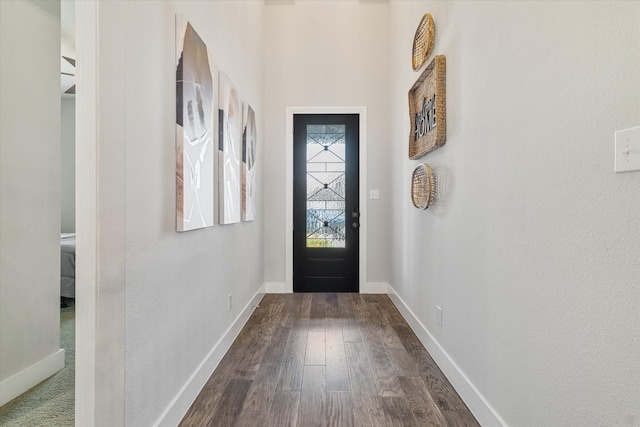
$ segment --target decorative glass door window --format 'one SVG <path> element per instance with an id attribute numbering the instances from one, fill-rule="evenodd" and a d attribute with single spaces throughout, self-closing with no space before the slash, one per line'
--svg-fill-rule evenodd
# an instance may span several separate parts
<path id="1" fill-rule="evenodd" d="M 307 191 L 306 214 L 306 247 L 322 247 L 345 248 L 345 125 L 307 125 Z"/>

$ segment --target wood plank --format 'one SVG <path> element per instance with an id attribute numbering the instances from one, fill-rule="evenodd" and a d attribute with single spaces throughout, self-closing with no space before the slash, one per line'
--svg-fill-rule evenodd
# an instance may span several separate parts
<path id="1" fill-rule="evenodd" d="M 354 425 L 365 427 L 376 426 L 384 426 L 386 421 L 383 410 L 380 403 L 377 399 L 377 390 L 363 344 L 362 342 L 346 342 L 345 349 L 350 375 L 354 413 Z"/>
<path id="2" fill-rule="evenodd" d="M 345 345 L 345 352 L 351 380 L 352 393 L 365 394 L 372 397 L 377 395 L 377 390 L 363 343 L 359 342 L 347 342 Z"/>
<path id="3" fill-rule="evenodd" d="M 365 301 L 366 307 L 368 314 L 368 320 L 370 324 L 372 323 L 378 326 L 385 326 L 386 320 L 380 311 L 378 302 L 374 299 L 371 298 L 377 295 L 365 295 Z"/>
<path id="4" fill-rule="evenodd" d="M 432 399 L 422 379 L 418 377 L 400 377 L 399 380 L 407 400 L 408 406 L 417 421 L 417 425 L 427 425 L 437 427 L 444 427 L 447 425 L 444 418 L 439 409 Z"/>
<path id="5" fill-rule="evenodd" d="M 362 294 L 351 294 L 352 297 L 355 319 L 361 321 L 367 321 L 369 318 L 369 313 L 367 309 L 367 304 L 364 300 Z"/>
<path id="6" fill-rule="evenodd" d="M 260 305 L 265 307 L 273 303 L 274 302 L 280 301 L 282 299 L 281 296 L 283 294 L 272 294 L 266 293 L 260 302 Z"/>
<path id="7" fill-rule="evenodd" d="M 267 422 L 267 426 L 272 427 L 293 427 L 297 425 L 297 419 L 299 407 L 300 393 L 296 391 L 294 392 L 279 392 L 274 395 L 273 402 L 269 412 L 269 416 Z"/>
<path id="8" fill-rule="evenodd" d="M 326 378 L 328 391 L 351 391 L 350 385 L 348 368 L 347 364 L 342 331 L 342 325 L 340 319 L 327 319 L 326 342 Z"/>
<path id="9" fill-rule="evenodd" d="M 324 323 L 327 317 L 327 293 L 313 293 L 311 306 L 310 317 L 311 322 L 310 325 L 312 328 L 317 325 L 324 328 Z"/>
<path id="10" fill-rule="evenodd" d="M 355 342 L 362 341 L 362 337 L 360 331 L 358 323 L 355 319 L 351 318 L 343 318 L 341 320 L 343 332 L 343 338 L 345 342 Z"/>
<path id="11" fill-rule="evenodd" d="M 252 384 L 252 380 L 239 380 L 235 379 L 230 381 L 224 392 L 208 425 L 211 426 L 219 426 L 226 425 L 230 426 L 234 425 L 242 409 L 247 394 Z"/>
<path id="12" fill-rule="evenodd" d="M 387 351 L 395 372 L 397 376 L 419 376 L 419 371 L 418 371 L 416 362 L 414 360 L 404 348 L 387 348 Z"/>
<path id="13" fill-rule="evenodd" d="M 391 326 L 402 325 L 406 325 L 406 321 L 395 305 L 391 299 L 387 296 L 384 300 L 380 301 L 380 303 L 384 309 L 385 316 Z"/>
<path id="14" fill-rule="evenodd" d="M 305 366 L 302 389 L 300 393 L 300 400 L 298 418 L 298 426 L 321 426 L 323 427 L 327 425 L 327 419 L 326 410 L 327 408 L 325 380 L 325 370 L 324 366 Z"/>
<path id="15" fill-rule="evenodd" d="M 363 301 L 366 303 L 373 303 L 377 302 L 380 296 L 380 294 L 360 294 L 361 296 L 362 301 Z"/>
<path id="16" fill-rule="evenodd" d="M 441 410 L 466 410 L 466 406 L 446 377 L 436 365 L 427 360 L 420 360 L 418 363 L 418 368 L 421 377 L 434 401 Z"/>
<path id="17" fill-rule="evenodd" d="M 354 427 L 353 401 L 350 392 L 327 392 L 327 427 Z"/>
<path id="18" fill-rule="evenodd" d="M 256 324 L 260 323 L 266 312 L 264 309 L 269 303 L 269 298 L 268 294 L 265 294 L 262 299 L 258 302 L 257 306 L 253 311 L 250 317 L 247 322 L 247 324 L 255 323 Z"/>
<path id="19" fill-rule="evenodd" d="M 284 308 L 284 300 L 278 300 L 280 301 L 275 301 L 270 304 L 266 307 L 266 311 L 265 318 L 261 322 L 262 324 L 267 323 L 270 325 L 274 326 L 278 325 L 281 316 Z"/>
<path id="20" fill-rule="evenodd" d="M 361 329 L 363 336 L 363 341 L 365 350 L 368 356 L 377 390 L 379 396 L 389 396 L 404 397 L 399 384 L 397 375 L 392 365 L 385 347 L 377 333 L 376 328 L 374 324 L 361 325 Z"/>
<path id="21" fill-rule="evenodd" d="M 229 370 L 230 378 L 237 379 L 243 379 L 252 380 L 260 368 L 260 362 L 264 351 L 258 351 L 252 354 L 250 353 L 237 353 L 239 354 L 228 353 L 228 356 L 234 358 L 234 364 L 225 368 L 225 369 Z"/>
<path id="22" fill-rule="evenodd" d="M 180 425 L 184 427 L 191 426 L 195 426 L 208 425 L 211 420 L 216 407 L 219 401 L 230 382 L 237 368 L 239 359 L 234 355 L 230 354 L 226 354 L 195 400 L 185 415 Z"/>
<path id="23" fill-rule="evenodd" d="M 340 312 L 340 317 L 345 318 L 354 318 L 354 312 L 352 295 L 349 293 L 339 293 L 337 295 Z"/>
<path id="24" fill-rule="evenodd" d="M 338 298 L 336 293 L 331 293 L 326 295 L 326 308 L 325 306 L 326 314 L 327 319 L 337 318 L 341 317 L 340 316 L 340 308 Z"/>
<path id="25" fill-rule="evenodd" d="M 227 353 L 244 353 L 250 351 L 250 346 L 255 345 L 255 338 L 257 338 L 259 334 L 260 325 L 259 323 L 251 322 L 252 323 L 247 322 L 244 327 L 241 334 L 238 335 L 230 347 Z"/>
<path id="26" fill-rule="evenodd" d="M 380 397 L 387 421 L 387 425 L 401 427 L 413 427 L 418 425 L 412 413 L 409 409 L 406 399 L 402 397 Z"/>
<path id="27" fill-rule="evenodd" d="M 290 332 L 289 328 L 278 327 L 271 342 L 264 353 L 260 365 L 260 369 L 256 374 L 251 387 L 247 395 L 244 407 L 242 412 L 247 412 L 256 411 L 259 415 L 260 413 L 267 414 L 271 405 L 273 396 L 276 390 L 282 364 L 283 356 Z"/>
<path id="28" fill-rule="evenodd" d="M 254 354 L 257 352 L 263 353 L 266 343 L 267 345 L 270 340 L 277 323 L 272 320 L 279 318 L 282 309 L 283 303 L 280 304 L 268 304 L 256 309 L 243 329 L 231 346 L 228 353 L 249 353 Z"/>
<path id="29" fill-rule="evenodd" d="M 375 315 L 378 320 L 376 323 L 380 335 L 383 342 L 387 348 L 391 348 L 402 349 L 404 346 L 394 329 L 392 324 L 389 319 L 390 318 L 391 310 L 395 308 L 389 306 L 390 302 L 387 296 L 386 300 L 384 300 L 371 304 L 375 309 Z"/>
<path id="30" fill-rule="evenodd" d="M 326 305 L 328 298 L 329 293 L 319 292 L 317 293 L 313 293 L 312 296 L 312 304 L 316 305 L 317 304 Z"/>
<path id="31" fill-rule="evenodd" d="M 326 297 L 322 294 L 315 294 L 312 301 L 311 308 L 309 318 L 309 326 L 310 330 L 315 331 L 324 331 L 325 326 L 326 312 Z"/>
<path id="32" fill-rule="evenodd" d="M 380 326 L 378 330 L 382 341 L 387 348 L 400 349 L 405 349 L 401 341 L 392 327 L 388 324 L 383 324 L 385 325 Z"/>
<path id="33" fill-rule="evenodd" d="M 243 408 L 233 425 L 235 426 L 250 427 L 261 427 L 264 425 L 264 421 L 263 416 L 260 411 L 256 410 L 250 410 Z M 226 424 L 221 424 L 213 423 L 217 426 Z"/>
<path id="34" fill-rule="evenodd" d="M 354 418 L 354 425 L 358 427 L 386 427 L 386 422 L 383 410 L 381 404 L 378 400 L 379 396 L 368 397 L 364 395 L 356 394 L 352 394 L 352 398 L 354 406 L 353 414 Z"/>
<path id="35" fill-rule="evenodd" d="M 310 330 L 308 335 L 305 359 L 305 365 L 325 365 L 326 355 L 326 334 L 324 330 L 321 331 L 317 330 Z"/>
<path id="36" fill-rule="evenodd" d="M 468 409 L 467 410 L 455 411 L 442 411 L 448 427 L 480 427 L 480 424 L 478 422 Z"/>
<path id="37" fill-rule="evenodd" d="M 399 325 L 394 328 L 404 345 L 407 351 L 416 363 L 420 375 L 434 401 L 441 410 L 467 410 L 466 406 L 446 377 L 412 331 L 408 325 Z"/>
<path id="38" fill-rule="evenodd" d="M 412 357 L 416 361 L 423 359 L 428 359 L 431 357 L 428 353 L 411 328 L 406 324 L 404 325 L 396 325 L 393 327 L 403 346 Z"/>
<path id="39" fill-rule="evenodd" d="M 312 294 L 306 293 L 294 293 L 294 301 L 296 305 L 296 310 L 294 314 L 294 319 L 309 319 L 311 310 L 312 302 Z"/>
<path id="40" fill-rule="evenodd" d="M 250 329 L 246 335 L 233 343 L 228 353 L 231 354 L 248 354 L 253 363 L 259 362 L 266 347 L 271 338 L 273 332 L 273 328 L 262 326 L 257 326 L 253 329 Z"/>
<path id="41" fill-rule="evenodd" d="M 277 391 L 297 391 L 301 390 L 309 328 L 308 327 L 309 319 L 299 319 L 294 322 L 283 356 L 281 372 L 277 387 Z"/>
<path id="42" fill-rule="evenodd" d="M 278 325 L 283 327 L 287 327 L 292 328 L 295 317 L 296 306 L 294 296 L 295 294 L 285 294 L 282 296 L 284 304 Z"/>

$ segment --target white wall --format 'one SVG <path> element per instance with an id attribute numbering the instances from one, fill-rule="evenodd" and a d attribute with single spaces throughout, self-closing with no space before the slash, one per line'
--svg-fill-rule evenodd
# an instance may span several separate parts
<path id="1" fill-rule="evenodd" d="M 59 345 L 60 251 L 59 246 L 60 216 L 60 98 L 59 87 L 60 15 L 59 4 L 40 1 L 1 1 L 0 6 L 0 303 L 0 405 L 61 369 L 64 364 L 64 352 Z"/>
<path id="2" fill-rule="evenodd" d="M 61 232 L 68 233 L 75 232 L 75 98 L 61 98 L 61 145 L 62 149 L 61 154 L 61 207 Z"/>
<path id="3" fill-rule="evenodd" d="M 99 2 L 96 15 L 86 4 L 77 9 L 78 23 L 97 15 L 98 64 L 97 96 L 100 101 L 97 113 L 97 153 L 83 152 L 78 156 L 98 159 L 96 206 L 87 208 L 91 213 L 97 205 L 98 273 L 97 283 L 98 301 L 95 348 L 84 348 L 85 355 L 99 357 L 97 381 L 82 377 L 82 387 L 96 390 L 97 425 L 151 425 L 162 418 L 164 412 L 192 379 L 217 343 L 263 283 L 263 223 L 261 170 L 264 164 L 263 109 L 263 4 L 259 2 L 164 1 L 160 2 Z M 258 213 L 256 221 L 179 233 L 175 229 L 175 13 L 180 13 L 191 22 L 212 52 L 218 66 L 226 71 L 256 113 L 258 132 Z M 84 31 L 91 31 L 85 27 L 78 35 L 79 51 L 83 50 Z M 227 295 L 233 293 L 234 309 L 227 311 Z M 83 72 L 78 55 L 79 79 Z M 103 381 L 113 383 L 111 388 L 104 387 Z M 82 194 L 88 195 L 89 189 L 83 186 Z M 84 233 L 79 220 L 78 234 Z M 77 101 L 81 100 L 79 80 Z M 91 367 L 84 365 L 85 375 Z"/>
<path id="4" fill-rule="evenodd" d="M 422 2 L 392 1 L 390 6 L 392 135 L 399 145 L 393 148 L 392 286 L 454 362 L 509 426 L 567 426 L 638 425 L 640 421 L 640 200 L 640 173 L 613 174 L 614 131 L 640 125 L 640 2 Z M 430 12 L 435 19 L 437 40 L 434 53 L 447 56 L 447 144 L 419 161 L 409 161 L 406 156 L 409 126 L 407 92 L 419 75 L 411 70 L 410 57 L 414 31 L 424 12 Z M 434 210 L 419 211 L 411 206 L 409 195 L 411 171 L 421 161 L 428 161 L 446 180 L 447 193 Z M 443 326 L 436 324 L 435 305 L 443 307 Z M 492 425 L 496 420 L 485 419 L 485 425 Z"/>
<path id="5" fill-rule="evenodd" d="M 265 112 L 265 189 L 265 277 L 268 282 L 285 283 L 285 246 L 287 237 L 285 231 L 285 116 L 287 107 L 338 107 L 367 106 L 368 129 L 367 164 L 369 189 L 380 189 L 380 200 L 368 200 L 367 281 L 372 282 L 389 282 L 388 244 L 389 238 L 389 174 L 388 155 L 390 148 L 388 125 L 388 67 L 386 63 L 388 40 L 388 5 L 382 2 L 335 1 L 324 2 L 299 0 L 295 2 L 265 2 L 265 97 L 268 107 Z"/>

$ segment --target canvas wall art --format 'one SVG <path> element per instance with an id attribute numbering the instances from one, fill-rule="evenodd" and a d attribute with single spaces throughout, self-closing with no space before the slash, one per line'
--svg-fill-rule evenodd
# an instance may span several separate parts
<path id="1" fill-rule="evenodd" d="M 235 86 L 224 72 L 220 70 L 219 77 L 219 149 L 218 153 L 219 161 L 219 223 L 224 224 L 232 224 L 240 221 L 241 215 L 241 177 L 242 119 L 242 102 Z"/>
<path id="2" fill-rule="evenodd" d="M 213 226 L 214 222 L 214 161 L 216 129 L 215 115 L 217 96 L 216 87 L 212 72 L 216 69 L 209 57 L 207 46 L 189 22 L 176 16 L 176 52 L 177 56 L 176 77 L 176 183 L 177 217 L 176 225 L 178 232 Z"/>
<path id="3" fill-rule="evenodd" d="M 254 111 L 250 105 L 245 104 L 243 110 L 243 134 L 242 167 L 242 221 L 251 221 L 255 219 L 256 215 L 256 155 L 257 135 Z"/>

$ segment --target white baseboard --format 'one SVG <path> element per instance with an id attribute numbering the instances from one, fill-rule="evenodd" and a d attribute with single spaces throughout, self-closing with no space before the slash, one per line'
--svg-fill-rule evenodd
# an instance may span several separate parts
<path id="1" fill-rule="evenodd" d="M 267 286 L 264 282 L 256 293 L 210 351 L 165 410 L 154 424 L 154 426 L 169 426 L 173 427 L 178 425 L 210 377 L 253 312 L 254 308 L 260 301 L 264 295 Z"/>
<path id="2" fill-rule="evenodd" d="M 294 291 L 284 282 L 268 282 L 264 285 L 266 285 L 265 290 L 266 293 L 291 293 Z"/>
<path id="3" fill-rule="evenodd" d="M 507 425 L 500 416 L 486 400 L 479 391 L 423 324 L 415 315 L 413 312 L 397 294 L 390 284 L 388 290 L 389 296 L 427 350 L 481 425 L 488 427 L 506 427 Z"/>
<path id="4" fill-rule="evenodd" d="M 65 349 L 60 349 L 23 370 L 0 382 L 0 406 L 1 406 L 17 397 L 23 393 L 64 368 L 65 360 Z"/>
<path id="5" fill-rule="evenodd" d="M 387 294 L 389 289 L 389 284 L 385 282 L 368 282 L 360 289 L 360 293 L 367 294 Z"/>

